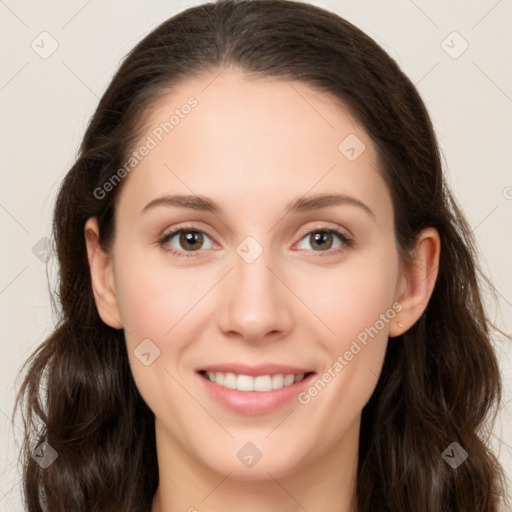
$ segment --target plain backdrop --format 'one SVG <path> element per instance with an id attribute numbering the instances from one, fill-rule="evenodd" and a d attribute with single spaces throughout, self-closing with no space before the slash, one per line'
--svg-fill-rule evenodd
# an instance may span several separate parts
<path id="1" fill-rule="evenodd" d="M 71 166 L 87 124 L 122 57 L 147 33 L 172 15 L 201 1 L 104 1 L 8 0 L 0 2 L 0 118 L 1 183 L 0 190 L 1 259 L 0 272 L 1 349 L 0 368 L 0 511 L 21 512 L 20 476 L 17 464 L 21 426 L 10 422 L 15 392 L 15 378 L 20 366 L 32 351 L 51 332 L 54 320 L 49 299 L 47 268 L 55 275 L 54 257 L 45 265 L 44 238 L 50 236 L 51 212 L 60 181 Z M 310 2 L 338 13 L 374 38 L 398 63 L 416 85 L 429 110 L 438 135 L 448 180 L 465 212 L 477 240 L 484 269 L 498 288 L 499 305 L 487 301 L 493 318 L 504 331 L 511 333 L 512 299 L 512 175 L 511 168 L 512 98 L 512 65 L 509 52 L 512 45 L 512 0 L 450 1 L 343 1 L 326 0 Z M 512 353 L 510 341 L 495 338 L 505 386 L 503 404 L 491 441 L 510 478 L 512 472 Z"/>

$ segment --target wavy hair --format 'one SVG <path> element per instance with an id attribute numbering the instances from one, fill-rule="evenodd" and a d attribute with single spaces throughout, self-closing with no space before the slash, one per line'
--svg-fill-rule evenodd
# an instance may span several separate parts
<path id="1" fill-rule="evenodd" d="M 395 235 L 402 260 L 406 262 L 421 228 L 436 227 L 442 241 L 438 279 L 425 313 L 406 333 L 389 342 L 383 369 L 374 392 L 362 413 L 356 488 L 357 512 L 496 512 L 505 487 L 503 470 L 487 442 L 501 397 L 501 379 L 491 337 L 494 328 L 482 307 L 481 286 L 490 282 L 480 279 L 475 244 L 470 228 L 445 183 L 436 135 L 424 104 L 415 87 L 395 62 L 375 41 L 345 19 L 316 6 L 284 0 L 223 0 L 190 8 L 166 20 L 131 50 L 115 74 L 88 125 L 76 161 L 63 180 L 54 208 L 53 235 L 59 267 L 58 299 L 60 319 L 51 335 L 32 353 L 19 373 L 26 372 L 17 396 L 15 411 L 21 406 L 25 432 L 22 449 L 24 494 L 28 512 L 79 512 L 148 512 L 158 485 L 158 477 L 153 414 L 140 395 L 131 374 L 123 331 L 110 328 L 101 321 L 93 297 L 83 227 L 90 216 L 99 219 L 101 245 L 107 249 L 113 238 L 116 200 L 123 182 L 100 198 L 93 193 L 123 165 L 144 128 L 147 114 L 161 97 L 179 86 L 183 80 L 233 67 L 253 76 L 302 81 L 340 101 L 371 136 L 377 148 L 380 171 L 392 195 L 395 219 Z M 454 441 L 470 454 L 455 470 L 440 455 Z M 32 457 L 35 448 L 45 441 L 59 456 L 45 469 Z"/>

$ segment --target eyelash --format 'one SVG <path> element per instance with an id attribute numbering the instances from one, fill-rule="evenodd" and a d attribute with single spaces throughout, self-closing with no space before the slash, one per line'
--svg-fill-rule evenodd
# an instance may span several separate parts
<path id="1" fill-rule="evenodd" d="M 319 257 L 328 256 L 341 253 L 351 248 L 354 243 L 354 239 L 334 228 L 320 227 L 304 233 L 300 239 L 301 240 L 315 233 L 330 233 L 338 236 L 343 245 L 335 249 L 331 249 L 324 251 L 310 251 L 317 253 Z M 167 244 L 176 234 L 183 232 L 196 232 L 205 235 L 211 239 L 205 232 L 193 226 L 184 226 L 172 231 L 163 233 L 157 240 L 159 246 L 166 251 L 178 257 L 193 257 L 202 250 L 192 251 L 178 251 L 174 248 L 170 248 Z"/>

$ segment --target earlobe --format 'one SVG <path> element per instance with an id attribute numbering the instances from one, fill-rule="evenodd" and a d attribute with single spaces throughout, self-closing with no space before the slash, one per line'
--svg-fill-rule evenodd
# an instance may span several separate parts
<path id="1" fill-rule="evenodd" d="M 430 227 L 422 230 L 418 235 L 413 257 L 413 261 L 408 267 L 403 269 L 397 287 L 395 300 L 402 305 L 400 311 L 396 316 L 389 329 L 389 337 L 395 337 L 401 335 L 411 327 L 420 318 L 427 306 L 434 289 L 438 274 L 441 245 L 439 234 L 435 228 Z"/>
<path id="2" fill-rule="evenodd" d="M 118 329 L 123 327 L 120 316 L 118 305 L 113 272 L 112 259 L 103 249 L 99 241 L 99 226 L 96 218 L 92 217 L 87 220 L 84 231 L 91 278 L 91 283 L 98 312 L 102 320 L 111 327 Z"/>

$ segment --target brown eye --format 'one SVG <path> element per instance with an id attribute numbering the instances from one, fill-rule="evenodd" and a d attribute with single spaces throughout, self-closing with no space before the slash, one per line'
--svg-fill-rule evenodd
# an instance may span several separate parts
<path id="1" fill-rule="evenodd" d="M 333 238 L 332 233 L 325 231 L 321 231 L 310 234 L 310 242 L 312 247 L 318 246 L 321 250 L 327 250 L 331 248 L 333 243 Z"/>
<path id="2" fill-rule="evenodd" d="M 170 252 L 178 256 L 192 256 L 194 252 L 198 252 L 202 249 L 206 249 L 213 248 L 214 244 L 210 237 L 200 230 L 194 229 L 189 229 L 181 228 L 163 235 L 158 241 L 161 247 Z"/>
<path id="3" fill-rule="evenodd" d="M 180 246 L 186 250 L 189 249 L 193 251 L 200 249 L 203 243 L 204 238 L 202 233 L 195 231 L 182 231 L 180 235 L 179 240 Z"/>
<path id="4" fill-rule="evenodd" d="M 307 241 L 311 248 L 306 247 L 301 249 L 306 249 L 317 253 L 321 253 L 325 252 L 331 254 L 342 251 L 351 247 L 353 242 L 352 239 L 336 229 L 328 228 L 324 229 L 318 229 L 310 231 L 303 236 L 301 244 L 305 243 L 302 241 Z"/>

